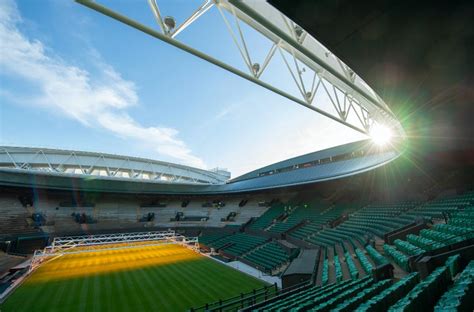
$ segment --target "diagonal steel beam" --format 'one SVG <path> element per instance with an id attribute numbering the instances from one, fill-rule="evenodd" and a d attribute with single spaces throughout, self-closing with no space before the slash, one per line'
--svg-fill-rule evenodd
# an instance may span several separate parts
<path id="1" fill-rule="evenodd" d="M 75 1 L 98 12 L 110 17 L 160 40 L 198 57 L 205 60 L 234 74 L 263 87 L 294 102 L 310 109 L 324 116 L 342 124 L 360 133 L 368 135 L 368 130 L 353 125 L 316 107 L 310 105 L 304 101 L 290 94 L 252 76 L 200 51 L 178 41 L 153 29 L 131 19 L 95 2 L 88 0 L 77 0 Z"/>

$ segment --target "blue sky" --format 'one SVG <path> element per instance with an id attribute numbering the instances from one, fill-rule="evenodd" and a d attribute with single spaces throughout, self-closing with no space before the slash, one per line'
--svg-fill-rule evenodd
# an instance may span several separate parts
<path id="1" fill-rule="evenodd" d="M 65 0 L 37 1 L 20 1 L 4 0 L 0 5 L 0 145 L 40 146 L 102 152 L 150 158 L 205 168 L 226 167 L 236 176 L 265 165 L 291 157 L 363 138 L 361 135 L 286 99 L 221 69 L 73 2 Z M 243 69 L 244 64 L 217 10 L 212 9 L 188 29 L 180 34 L 178 39 Z M 128 1 L 103 1 L 105 4 L 152 27 L 158 28 L 145 0 Z M 179 23 L 198 6 L 200 1 L 160 1 L 162 14 L 174 16 Z M 287 69 L 276 61 L 262 78 L 290 92 L 296 92 L 293 82 L 288 80 Z M 270 45 L 262 42 L 261 38 L 244 28 L 253 59 L 262 61 Z M 327 105 L 323 98 L 320 105 Z"/>

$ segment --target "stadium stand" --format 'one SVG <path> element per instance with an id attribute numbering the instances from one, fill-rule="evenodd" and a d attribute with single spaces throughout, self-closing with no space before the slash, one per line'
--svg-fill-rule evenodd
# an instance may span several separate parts
<path id="1" fill-rule="evenodd" d="M 419 232 L 419 235 L 409 234 L 406 236 L 406 240 L 402 240 L 398 239 L 394 241 L 395 246 L 384 244 L 384 251 L 392 260 L 405 270 L 409 272 L 409 258 L 412 256 L 417 256 L 427 252 L 442 248 L 451 244 L 457 243 L 474 238 L 474 227 L 472 227 L 470 221 L 474 215 L 474 211 L 470 206 L 458 212 L 453 212 L 449 218 L 447 224 L 439 223 L 434 225 L 429 229 L 424 229 Z M 462 222 L 459 222 L 459 215 L 463 217 Z"/>
<path id="2" fill-rule="evenodd" d="M 474 261 L 470 262 L 463 270 L 460 266 L 459 255 L 448 258 L 445 264 L 436 268 L 424 279 L 420 281 L 420 274 L 416 272 L 410 274 L 395 282 L 389 279 L 376 280 L 369 276 L 352 280 L 348 280 L 321 286 L 312 286 L 296 293 L 283 294 L 276 297 L 254 307 L 256 311 L 381 311 L 424 311 L 429 306 L 436 306 L 435 311 L 463 311 L 467 308 L 472 308 L 472 295 Z"/>
<path id="3" fill-rule="evenodd" d="M 372 264 L 369 260 L 365 254 L 360 248 L 356 248 L 355 252 L 357 256 L 357 258 L 361 265 L 363 269 L 367 274 L 371 273 L 373 269 L 373 265 Z"/>
<path id="4" fill-rule="evenodd" d="M 290 255 L 276 242 L 269 242 L 265 244 L 260 246 L 259 246 L 245 254 L 242 258 L 254 264 L 254 266 L 262 271 L 271 273 L 279 268 L 284 264 L 288 264 L 291 259 Z"/>
<path id="5" fill-rule="evenodd" d="M 75 223 L 70 213 L 77 211 L 97 217 L 97 223 L 87 224 L 89 230 L 103 231 L 113 225 L 137 225 L 142 217 L 154 214 L 154 219 L 141 221 L 149 226 L 182 227 L 201 234 L 198 241 L 205 251 L 214 251 L 212 255 L 226 261 L 240 261 L 270 275 L 281 276 L 297 254 L 285 244 L 290 242 L 301 248 L 308 248 L 307 244 L 321 249 L 312 281 L 304 290 L 286 295 L 282 293 L 266 305 L 258 308 L 263 310 L 362 311 L 408 310 L 425 305 L 436 306 L 439 311 L 448 306 L 464 308 L 471 304 L 468 299 L 473 285 L 468 273 L 458 274 L 472 271 L 472 265 L 462 268 L 465 263 L 452 257 L 427 275 L 421 275 L 416 265 L 423 255 L 436 255 L 452 245 L 466 242 L 474 238 L 473 220 L 474 213 L 472 193 L 468 193 L 422 202 L 409 201 L 369 204 L 326 203 L 322 201 L 307 204 L 291 200 L 284 202 L 275 202 L 269 207 L 261 206 L 257 200 L 248 200 L 245 206 L 240 205 L 240 200 L 228 200 L 225 206 L 215 207 L 202 207 L 202 201 L 189 201 L 185 208 L 181 207 L 181 201 L 170 201 L 158 207 L 149 207 L 141 205 L 139 200 L 129 198 L 118 204 L 105 197 L 86 207 L 66 205 L 64 198 L 52 196 L 44 200 L 36 199 L 31 210 L 45 217 L 39 227 L 53 234 Z M 398 236 L 389 243 L 383 240 L 387 235 L 414 223 L 421 222 L 424 226 Z M 8 204 L 23 212 L 22 218 L 31 218 L 30 211 L 24 207 L 15 196 L 5 200 Z M 400 271 L 394 275 L 379 275 L 380 268 L 392 264 Z M 29 244 L 40 238 L 27 239 L 21 245 L 25 251 L 30 249 Z M 183 219 L 176 220 L 176 215 L 181 212 Z M 427 299 L 427 293 L 434 294 L 431 298 Z"/>
<path id="6" fill-rule="evenodd" d="M 268 239 L 243 233 L 238 233 L 226 236 L 221 238 L 214 240 L 207 244 L 207 246 L 213 248 L 217 251 L 219 251 L 229 255 L 235 257 L 241 256 L 247 252 L 264 243 Z M 204 236 L 204 241 L 208 240 Z"/>
<path id="7" fill-rule="evenodd" d="M 302 222 L 302 221 L 307 220 L 308 216 L 307 207 L 301 206 L 296 206 L 292 208 L 291 206 L 286 206 L 287 210 L 287 214 L 285 218 L 281 220 L 277 220 L 277 221 L 267 228 L 267 231 L 273 233 L 284 233 L 293 228 Z"/>
<path id="8" fill-rule="evenodd" d="M 274 221 L 281 218 L 285 216 L 286 212 L 286 206 L 280 203 L 276 204 L 273 204 L 268 210 L 249 226 L 250 229 L 253 229 L 264 230 L 273 224 Z"/>
<path id="9" fill-rule="evenodd" d="M 474 192 L 466 192 L 465 194 L 452 196 L 444 198 L 436 199 L 427 203 L 421 205 L 406 213 L 406 216 L 413 218 L 420 217 L 427 218 L 440 219 L 444 219 L 445 214 L 456 211 L 460 208 L 463 208 L 469 206 L 473 203 L 474 199 Z"/>
<path id="10" fill-rule="evenodd" d="M 210 244 L 225 237 L 229 235 L 230 234 L 224 233 L 215 233 L 211 234 L 201 235 L 199 238 L 199 242 L 204 245 L 210 246 Z"/>
<path id="11" fill-rule="evenodd" d="M 82 232 L 80 224 L 91 224 L 90 229 L 97 230 L 120 229 L 144 227 L 161 227 L 165 228 L 178 226 L 189 227 L 223 227 L 227 225 L 241 225 L 265 212 L 269 208 L 258 206 L 258 199 L 248 200 L 245 206 L 240 207 L 237 199 L 229 200 L 224 207 L 209 207 L 203 208 L 201 201 L 190 201 L 186 208 L 181 208 L 181 201 L 170 201 L 165 205 L 145 206 L 137 199 L 126 197 L 119 200 L 115 199 L 111 196 L 103 196 L 98 199 L 90 200 L 85 207 L 81 203 L 75 203 L 63 195 L 54 194 L 46 196 L 41 194 L 31 199 L 33 206 L 23 207 L 19 200 L 17 194 L 0 196 L 0 208 L 3 212 L 0 218 L 0 223 L 5 222 L 1 228 L 0 233 L 11 234 L 21 234 L 38 232 L 35 226 L 49 233 L 78 233 Z M 44 217 L 44 221 L 40 225 L 31 218 L 35 213 Z M 182 212 L 185 217 L 181 220 L 175 221 L 177 212 Z M 232 213 L 232 220 L 221 220 L 226 218 Z"/>
<path id="12" fill-rule="evenodd" d="M 366 243 L 368 238 L 367 233 L 381 237 L 386 233 L 403 226 L 411 222 L 400 217 L 403 212 L 413 207 L 415 203 L 400 203 L 402 204 L 369 205 L 349 215 L 348 219 L 334 228 L 323 229 L 306 237 L 305 240 L 311 243 L 322 246 L 328 246 L 341 243 L 346 240 L 350 241 L 355 246 L 354 239 L 358 240 L 363 246 Z M 350 209 L 344 207 L 338 207 L 339 214 Z"/>
<path id="13" fill-rule="evenodd" d="M 471 261 L 468 265 L 462 272 L 455 281 L 453 286 L 447 291 L 443 295 L 437 303 L 433 311 L 467 311 L 474 306 L 474 302 L 473 298 L 474 292 L 474 261 Z"/>
<path id="14" fill-rule="evenodd" d="M 12 255 L 6 253 L 2 251 L 0 251 L 0 276 L 1 276 L 11 268 L 18 264 L 23 263 L 26 259 L 26 258 L 22 256 Z"/>
<path id="15" fill-rule="evenodd" d="M 34 211 L 32 208 L 24 207 L 19 200 L 15 195 L 11 195 L 5 194 L 0 197 L 0 236 L 20 234 L 35 233 L 39 231 L 29 224 L 34 222 L 31 217 Z M 30 220 L 30 223 L 27 222 Z"/>
<path id="16" fill-rule="evenodd" d="M 328 208 L 324 209 L 325 205 L 321 203 L 318 203 L 314 205 L 310 204 L 306 214 L 307 215 L 305 219 L 307 223 L 303 226 L 289 233 L 289 235 L 295 238 L 304 240 L 312 243 L 311 237 L 312 237 L 323 228 L 323 226 L 334 220 L 338 218 L 345 212 L 350 208 L 345 205 L 334 205 Z"/>

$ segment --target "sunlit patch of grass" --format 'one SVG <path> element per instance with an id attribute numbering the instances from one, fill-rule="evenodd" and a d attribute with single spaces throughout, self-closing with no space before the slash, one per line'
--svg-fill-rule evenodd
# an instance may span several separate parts
<path id="1" fill-rule="evenodd" d="M 92 252 L 66 255 L 44 263 L 0 306 L 1 312 L 44 311 L 115 311 L 186 311 L 193 307 L 235 296 L 265 286 L 264 282 L 201 255 L 185 247 L 174 244 L 167 244 L 155 246 L 145 246 L 137 244 L 138 248 L 132 248 Z"/>
<path id="2" fill-rule="evenodd" d="M 201 257 L 199 254 L 183 246 L 172 244 L 164 244 L 162 245 L 132 248 L 134 250 L 126 249 L 108 250 L 64 255 L 40 266 L 25 283 L 34 283 L 94 275 L 101 274 L 109 274 L 113 272 L 128 270 L 134 270 L 150 266 L 156 266 L 195 260 Z"/>

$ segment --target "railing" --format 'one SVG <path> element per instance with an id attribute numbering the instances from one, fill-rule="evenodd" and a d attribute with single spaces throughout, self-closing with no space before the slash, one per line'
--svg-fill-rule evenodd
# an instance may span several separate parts
<path id="1" fill-rule="evenodd" d="M 192 312 L 205 311 L 235 311 L 249 307 L 261 302 L 265 301 L 279 294 L 278 286 L 275 284 L 258 289 L 254 289 L 253 291 L 246 293 L 241 293 L 240 295 L 223 300 L 220 300 L 212 303 L 208 303 L 202 306 L 196 308 L 192 308 L 188 311 Z"/>
<path id="2" fill-rule="evenodd" d="M 304 281 L 304 282 L 297 284 L 293 285 L 293 286 L 278 290 L 276 294 L 272 297 L 253 304 L 239 309 L 240 312 L 248 312 L 253 311 L 258 308 L 264 306 L 282 298 L 284 296 L 288 296 L 295 293 L 299 292 L 310 287 L 314 286 L 314 284 L 308 281 Z"/>

